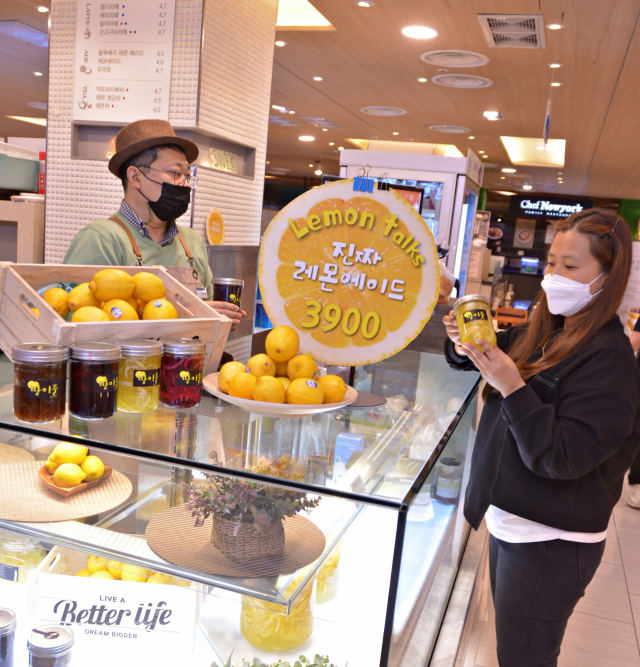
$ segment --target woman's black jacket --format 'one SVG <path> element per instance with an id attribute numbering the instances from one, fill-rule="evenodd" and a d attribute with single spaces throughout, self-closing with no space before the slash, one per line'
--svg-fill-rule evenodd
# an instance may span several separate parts
<path id="1" fill-rule="evenodd" d="M 530 379 L 525 386 L 504 398 L 494 390 L 487 397 L 478 429 L 463 513 L 476 530 L 490 504 L 515 515 L 565 531 L 595 533 L 606 530 L 613 508 L 621 496 L 624 476 L 640 447 L 640 375 L 630 343 L 618 318 L 614 318 L 583 348 L 556 365 Z M 456 355 L 452 343 L 446 340 L 445 355 L 451 367 L 461 370 L 477 370 L 471 361 Z M 523 330 L 520 326 L 498 333 L 498 346 L 504 351 L 508 350 Z M 538 351 L 532 360 L 541 356 Z"/>

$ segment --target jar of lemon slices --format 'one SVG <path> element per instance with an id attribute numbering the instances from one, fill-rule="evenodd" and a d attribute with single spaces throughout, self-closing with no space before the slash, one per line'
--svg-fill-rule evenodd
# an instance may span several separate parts
<path id="1" fill-rule="evenodd" d="M 493 325 L 489 301 L 484 295 L 472 294 L 458 299 L 454 305 L 454 314 L 456 318 L 460 334 L 461 344 L 471 343 L 482 350 L 475 342 L 478 338 L 485 341 L 493 348 L 496 344 L 496 335 Z"/>
<path id="2" fill-rule="evenodd" d="M 118 410 L 130 413 L 140 413 L 154 411 L 159 403 L 159 390 L 161 359 L 163 351 L 163 344 L 157 341 L 144 339 L 133 339 L 120 342 L 122 356 L 119 367 L 117 405 Z"/>

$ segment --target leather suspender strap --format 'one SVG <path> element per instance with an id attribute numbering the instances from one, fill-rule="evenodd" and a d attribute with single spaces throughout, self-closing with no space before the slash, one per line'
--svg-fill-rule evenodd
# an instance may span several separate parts
<path id="1" fill-rule="evenodd" d="M 127 235 L 131 243 L 133 251 L 140 266 L 143 266 L 142 256 L 133 236 L 130 231 L 127 227 L 121 220 L 114 216 L 111 216 L 109 219 L 115 222 L 120 225 Z"/>
<path id="2" fill-rule="evenodd" d="M 143 266 L 142 256 L 133 236 L 128 228 L 121 220 L 112 215 L 109 219 L 119 224 L 121 228 L 125 231 L 131 243 L 133 251 L 140 266 Z M 192 269 L 192 274 L 194 278 L 199 278 L 199 274 L 192 255 L 189 250 L 187 245 L 179 231 L 178 230 L 177 236 L 184 249 L 186 255 L 189 263 Z"/>

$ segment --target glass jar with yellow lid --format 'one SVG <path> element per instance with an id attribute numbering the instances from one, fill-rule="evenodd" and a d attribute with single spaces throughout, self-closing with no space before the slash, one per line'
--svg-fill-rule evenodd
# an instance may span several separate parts
<path id="1" fill-rule="evenodd" d="M 159 390 L 161 361 L 163 350 L 163 343 L 154 340 L 142 339 L 132 339 L 119 342 L 122 356 L 119 367 L 117 409 L 124 412 L 135 413 L 143 413 L 155 410 L 159 403 Z"/>
<path id="2" fill-rule="evenodd" d="M 456 318 L 460 334 L 461 344 L 470 343 L 476 344 L 475 341 L 481 339 L 485 341 L 492 347 L 496 346 L 496 335 L 493 325 L 489 301 L 485 296 L 477 294 L 471 294 L 458 299 L 454 305 L 454 314 Z"/>

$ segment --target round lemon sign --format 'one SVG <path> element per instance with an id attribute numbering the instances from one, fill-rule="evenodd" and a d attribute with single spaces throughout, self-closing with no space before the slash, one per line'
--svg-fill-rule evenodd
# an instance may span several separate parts
<path id="1" fill-rule="evenodd" d="M 353 366 L 380 361 L 404 349 L 421 331 L 431 315 L 439 294 L 439 265 L 435 240 L 424 220 L 407 201 L 393 190 L 353 191 L 353 179 L 331 182 L 310 190 L 290 203 L 272 220 L 263 237 L 259 273 L 259 283 L 264 307 L 274 325 L 291 325 L 299 332 L 302 351 L 328 364 Z"/>
<path id="2" fill-rule="evenodd" d="M 212 208 L 208 215 L 206 225 L 206 234 L 208 243 L 214 245 L 219 245 L 224 243 L 225 229 L 224 219 L 222 213 L 216 208 Z"/>

